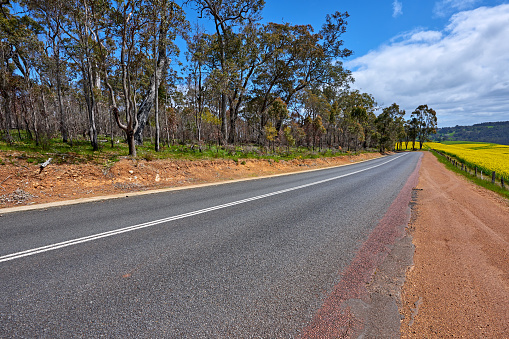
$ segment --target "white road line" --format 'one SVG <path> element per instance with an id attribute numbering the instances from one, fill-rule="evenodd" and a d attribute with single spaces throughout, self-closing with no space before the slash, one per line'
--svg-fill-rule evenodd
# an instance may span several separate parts
<path id="1" fill-rule="evenodd" d="M 335 180 L 356 174 L 376 168 L 391 162 L 403 156 L 403 154 L 389 160 L 380 164 L 346 174 L 322 180 L 315 182 L 294 187 L 257 196 L 245 199 L 211 207 L 162 219 L 152 221 L 111 231 L 96 234 L 45 246 L 6 255 L 0 257 L 0 263 L 20 258 L 50 251 L 95 240 L 137 230 L 157 225 L 168 222 L 186 218 L 197 215 L 237 205 L 277 195 L 304 188 L 316 185 Z"/>

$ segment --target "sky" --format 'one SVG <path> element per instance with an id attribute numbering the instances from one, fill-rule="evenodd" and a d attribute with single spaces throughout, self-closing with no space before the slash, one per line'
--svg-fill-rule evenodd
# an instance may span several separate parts
<path id="1" fill-rule="evenodd" d="M 509 120 L 509 0 L 329 0 L 325 1 L 293 0 L 267 0 L 262 15 L 263 21 L 288 22 L 295 24 L 311 24 L 317 32 L 325 20 L 326 15 L 337 11 L 349 13 L 347 31 L 343 36 L 344 46 L 354 51 L 354 55 L 343 61 L 346 67 L 351 70 L 356 81 L 351 88 L 372 94 L 382 108 L 396 103 L 407 112 L 407 118 L 420 104 L 426 104 L 437 112 L 438 126 L 443 127 Z"/>

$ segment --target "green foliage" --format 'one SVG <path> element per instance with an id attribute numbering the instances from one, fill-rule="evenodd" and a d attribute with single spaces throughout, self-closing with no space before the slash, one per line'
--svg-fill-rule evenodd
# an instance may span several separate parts
<path id="1" fill-rule="evenodd" d="M 162 147 L 160 152 L 154 152 L 154 146 L 150 141 L 138 146 L 139 153 L 136 158 L 148 161 L 153 161 L 157 159 L 183 159 L 187 160 L 210 159 L 228 159 L 240 161 L 242 159 L 261 159 L 284 160 L 339 156 L 346 154 L 338 150 L 327 149 L 320 153 L 312 152 L 308 148 L 288 146 L 283 149 L 274 147 L 270 154 L 264 152 L 262 147 L 252 145 L 220 147 L 215 145 L 203 149 L 199 151 L 195 144 L 175 145 Z M 87 140 L 74 140 L 73 147 L 57 138 L 49 139 L 49 150 L 45 150 L 40 146 L 36 146 L 34 142 L 29 140 L 16 140 L 10 145 L 4 141 L 0 141 L 0 150 L 10 152 L 17 151 L 20 157 L 29 163 L 36 164 L 46 161 L 48 157 L 53 157 L 55 163 L 65 163 L 69 164 L 92 163 L 103 165 L 107 167 L 111 166 L 116 162 L 125 157 L 128 147 L 124 142 L 118 143 L 112 148 L 106 136 L 99 136 L 104 141 L 98 151 L 93 151 L 90 144 Z M 292 131 L 288 131 L 290 137 Z M 239 163 L 245 164 L 245 160 Z"/>
<path id="2" fill-rule="evenodd" d="M 318 115 L 313 121 L 312 123 L 314 131 L 317 136 L 321 136 L 322 134 L 326 132 L 326 130 L 323 124 L 321 116 Z"/>
<path id="3" fill-rule="evenodd" d="M 432 137 L 433 141 L 446 142 L 466 142 L 470 143 L 475 142 L 485 142 L 509 145 L 509 121 L 504 122 L 496 122 L 476 124 L 472 126 L 458 126 L 441 128 L 437 129 L 437 134 Z"/>
<path id="4" fill-rule="evenodd" d="M 214 115 L 208 109 L 203 113 L 202 117 L 204 121 L 211 124 L 215 126 L 220 126 L 221 122 L 220 118 Z"/>
<path id="5" fill-rule="evenodd" d="M 404 119 L 405 111 L 400 110 L 399 106 L 395 103 L 390 106 L 383 109 L 382 113 L 377 117 L 375 122 L 377 127 L 379 146 L 381 152 L 387 150 L 392 151 L 395 144 L 396 146 L 396 141 L 401 140 L 405 133 L 404 128 Z"/>
<path id="6" fill-rule="evenodd" d="M 292 130 L 290 126 L 289 126 L 284 129 L 284 134 L 288 147 L 289 148 L 294 146 L 295 144 L 295 139 L 292 134 Z"/>
<path id="7" fill-rule="evenodd" d="M 272 104 L 268 111 L 269 116 L 276 121 L 281 120 L 288 119 L 289 117 L 287 106 L 285 102 L 280 98 L 277 98 Z"/>
<path id="8" fill-rule="evenodd" d="M 429 141 L 429 137 L 436 132 L 437 123 L 437 119 L 435 110 L 431 109 L 426 105 L 420 105 L 411 115 L 414 125 L 417 125 L 416 133 L 419 140 L 421 150 L 424 142 Z"/>

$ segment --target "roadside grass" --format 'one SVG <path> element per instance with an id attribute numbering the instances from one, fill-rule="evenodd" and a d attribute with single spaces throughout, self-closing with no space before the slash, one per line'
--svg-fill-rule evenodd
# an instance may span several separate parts
<path id="1" fill-rule="evenodd" d="M 338 149 L 317 149 L 313 150 L 305 147 L 278 147 L 272 148 L 254 145 L 224 146 L 207 143 L 191 143 L 168 145 L 161 145 L 160 152 L 155 152 L 153 143 L 148 141 L 141 145 L 137 146 L 137 159 L 150 161 L 158 159 L 195 160 L 229 159 L 238 162 L 243 162 L 243 159 L 264 159 L 276 162 L 284 160 L 324 158 L 345 155 L 354 155 L 366 152 L 344 152 Z M 12 132 L 12 139 L 10 143 L 0 140 L 0 150 L 5 152 L 8 159 L 16 158 L 25 160 L 29 163 L 41 163 L 52 157 L 55 163 L 77 164 L 82 163 L 94 163 L 109 166 L 123 158 L 128 158 L 128 145 L 120 138 L 114 139 L 112 148 L 110 138 L 106 136 L 99 136 L 99 150 L 94 152 L 88 140 L 84 139 L 73 140 L 72 143 L 65 143 L 59 138 L 46 139 L 38 145 L 29 136 Z M 16 153 L 16 155 L 9 155 L 9 152 Z"/>
<path id="2" fill-rule="evenodd" d="M 448 169 L 465 177 L 470 181 L 478 185 L 494 192 L 505 198 L 509 199 L 509 191 L 501 187 L 496 184 L 491 183 L 491 181 L 484 180 L 475 176 L 475 175 L 466 172 L 455 166 L 450 162 L 443 156 L 437 152 L 433 150 L 431 151 L 439 161 L 445 165 L 447 169 Z"/>

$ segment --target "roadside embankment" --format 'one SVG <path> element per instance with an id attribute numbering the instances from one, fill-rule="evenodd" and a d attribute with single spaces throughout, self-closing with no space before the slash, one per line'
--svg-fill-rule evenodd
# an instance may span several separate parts
<path id="1" fill-rule="evenodd" d="M 40 165 L 29 163 L 12 153 L 0 152 L 0 205 L 0 209 L 4 208 L 87 198 L 186 186 L 247 178 L 252 178 L 336 166 L 380 157 L 381 153 L 366 153 L 326 158 L 280 161 L 256 159 L 222 160 L 176 160 L 168 159 L 147 161 L 138 159 L 126 158 L 114 163 L 108 163 L 103 165 L 94 163 L 66 164 L 51 163 L 41 171 Z"/>

